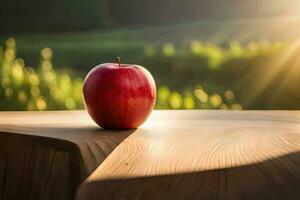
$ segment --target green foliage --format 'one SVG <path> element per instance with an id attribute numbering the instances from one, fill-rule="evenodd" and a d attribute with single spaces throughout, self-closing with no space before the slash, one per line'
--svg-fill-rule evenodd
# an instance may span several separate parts
<path id="1" fill-rule="evenodd" d="M 226 90 L 223 94 L 219 94 L 215 93 L 209 94 L 199 85 L 192 90 L 187 90 L 183 92 L 172 91 L 166 86 L 162 86 L 158 88 L 158 96 L 157 101 L 156 108 L 161 109 L 226 109 L 241 110 L 242 106 L 236 102 L 234 94 L 231 90 Z"/>
<path id="2" fill-rule="evenodd" d="M 0 48 L 0 75 L 1 79 L 0 96 L 0 110 L 43 110 L 66 109 L 83 109 L 82 96 L 82 90 L 83 78 L 71 77 L 70 73 L 54 71 L 52 61 L 53 53 L 50 48 L 41 49 L 40 56 L 39 66 L 34 68 L 26 65 L 24 59 L 17 58 L 16 51 L 16 43 L 13 38 L 9 38 L 6 42 L 6 49 Z M 216 93 L 208 94 L 200 85 L 190 90 L 180 91 L 172 91 L 166 86 L 160 86 L 158 89 L 156 108 L 163 109 L 241 109 L 242 107 L 236 101 L 233 92 L 229 90 L 222 95 Z M 173 56 L 176 52 L 175 47 L 171 44 L 166 44 L 163 48 L 167 57 Z"/>
<path id="3" fill-rule="evenodd" d="M 259 41 L 261 42 L 251 41 L 243 45 L 236 41 L 230 42 L 227 47 L 222 47 L 196 40 L 192 40 L 189 44 L 177 47 L 172 44 L 168 43 L 159 46 L 147 45 L 144 56 L 138 61 L 149 69 L 156 79 L 159 85 L 167 85 L 176 89 L 183 89 L 200 83 L 201 85 L 206 84 L 212 85 L 216 88 L 223 90 L 228 88 L 235 89 L 241 78 L 259 66 L 263 68 L 267 67 L 269 61 L 277 58 L 288 45 L 287 43 L 282 42 L 270 43 L 266 41 Z M 149 54 L 149 49 L 151 49 L 151 54 Z"/>
<path id="4" fill-rule="evenodd" d="M 200 84 L 210 93 L 216 92 L 221 93 L 230 88 L 235 94 L 237 101 L 241 104 L 244 109 L 300 109 L 300 94 L 297 87 L 300 83 L 300 64 L 299 60 L 300 46 L 297 41 L 276 42 L 260 41 L 252 41 L 242 44 L 237 41 L 233 41 L 224 47 L 219 46 L 195 40 L 183 46 L 175 46 L 168 43 L 156 48 L 155 52 L 150 55 L 144 56 L 140 62 L 149 69 L 156 79 L 158 85 L 166 85 L 177 91 L 182 91 L 187 88 L 196 85 Z M 175 106 L 181 102 L 175 95 Z"/>
<path id="5" fill-rule="evenodd" d="M 121 53 L 121 60 L 125 63 L 138 63 L 144 66 L 154 75 L 158 88 L 158 99 L 156 108 L 165 109 L 241 109 L 300 109 L 300 95 L 298 87 L 300 83 L 299 62 L 300 46 L 297 41 L 283 42 L 253 41 L 243 44 L 235 40 L 224 46 L 219 46 L 195 40 L 179 45 L 173 43 L 155 44 L 134 42 L 132 38 L 125 41 L 119 40 L 110 43 L 109 41 L 117 36 L 111 36 L 112 38 L 103 41 L 100 47 L 81 44 L 76 48 L 72 46 L 75 50 L 66 55 L 58 49 L 45 48 L 40 52 L 41 57 L 35 65 L 31 64 L 26 57 L 21 56 L 24 60 L 16 57 L 16 45 L 14 39 L 7 39 L 5 49 L 0 48 L 0 73 L 1 77 L 0 96 L 0 110 L 77 109 L 83 108 L 81 94 L 82 80 L 85 75 L 93 66 L 102 62 L 114 62 L 117 51 Z M 96 63 L 85 67 L 75 66 L 69 70 L 60 67 L 58 71 L 53 69 L 54 62 L 56 66 L 71 66 L 75 63 L 87 63 L 92 61 Z M 227 101 L 225 93 L 235 97 L 231 101 Z M 74 38 L 68 38 L 64 39 L 71 45 Z M 65 60 L 64 64 L 55 59 L 55 56 Z M 87 49 L 96 47 L 98 48 L 92 53 Z M 57 46 L 64 41 L 56 40 Z"/>
<path id="6" fill-rule="evenodd" d="M 14 38 L 9 38 L 6 42 L 6 48 L 0 52 L 0 75 L 1 79 L 0 96 L 1 101 L 0 106 L 0 110 L 37 110 L 70 109 L 77 109 L 82 108 L 82 99 L 81 95 L 82 87 L 82 79 L 76 78 L 72 79 L 68 73 L 59 73 L 54 71 L 51 60 L 53 54 L 51 49 L 47 48 L 42 49 L 41 54 L 40 62 L 39 66 L 35 69 L 29 66 L 26 66 L 24 60 L 16 57 L 16 44 Z"/>

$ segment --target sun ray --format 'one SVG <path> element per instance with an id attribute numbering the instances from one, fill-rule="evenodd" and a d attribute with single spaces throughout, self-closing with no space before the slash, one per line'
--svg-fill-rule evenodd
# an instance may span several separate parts
<path id="1" fill-rule="evenodd" d="M 247 99 L 245 99 L 244 104 L 246 107 L 256 100 L 255 99 L 261 95 L 270 85 L 274 79 L 274 78 L 279 76 L 283 69 L 282 67 L 287 65 L 287 63 L 291 62 L 291 58 L 292 58 L 296 57 L 297 49 L 300 48 L 300 37 L 299 39 L 291 43 L 289 47 L 275 59 L 273 59 L 258 66 L 251 72 L 250 72 L 246 78 L 245 83 L 249 82 L 250 79 L 251 84 L 247 92 Z"/>

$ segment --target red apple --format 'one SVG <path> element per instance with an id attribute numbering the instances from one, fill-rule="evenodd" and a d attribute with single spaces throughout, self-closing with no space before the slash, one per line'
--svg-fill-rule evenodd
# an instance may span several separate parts
<path id="1" fill-rule="evenodd" d="M 85 79 L 83 87 L 83 94 L 85 106 L 89 114 L 96 123 L 103 128 L 112 129 L 129 129 L 136 128 L 144 122 L 150 114 L 155 104 L 156 96 L 156 87 L 155 82 L 151 74 L 144 68 L 138 65 L 114 63 L 106 63 L 94 67 L 88 74 Z"/>

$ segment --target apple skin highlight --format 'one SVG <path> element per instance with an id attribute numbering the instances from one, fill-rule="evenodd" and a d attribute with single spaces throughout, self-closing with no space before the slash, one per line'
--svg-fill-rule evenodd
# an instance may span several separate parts
<path id="1" fill-rule="evenodd" d="M 123 64 L 117 63 L 106 63 L 94 67 L 88 74 L 85 79 L 83 87 L 83 97 L 85 106 L 89 114 L 92 118 L 100 127 L 108 129 L 133 129 L 139 126 L 148 118 L 154 107 L 156 99 L 156 87 L 155 82 L 151 74 L 144 68 L 138 65 Z"/>

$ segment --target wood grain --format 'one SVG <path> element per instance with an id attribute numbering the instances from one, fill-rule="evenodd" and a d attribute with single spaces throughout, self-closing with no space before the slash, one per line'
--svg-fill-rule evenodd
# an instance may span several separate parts
<path id="1" fill-rule="evenodd" d="M 134 131 L 106 131 L 101 129 L 96 125 L 92 121 L 85 111 L 72 111 L 70 112 L 0 112 L 0 199 L 10 200 L 19 199 L 53 199 L 57 200 L 62 199 L 73 199 L 78 186 L 116 147 L 120 143 Z"/>
<path id="2" fill-rule="evenodd" d="M 156 111 L 146 123 L 122 142 L 81 186 L 77 194 L 77 200 L 114 199 L 256 199 L 300 199 L 300 111 Z"/>

